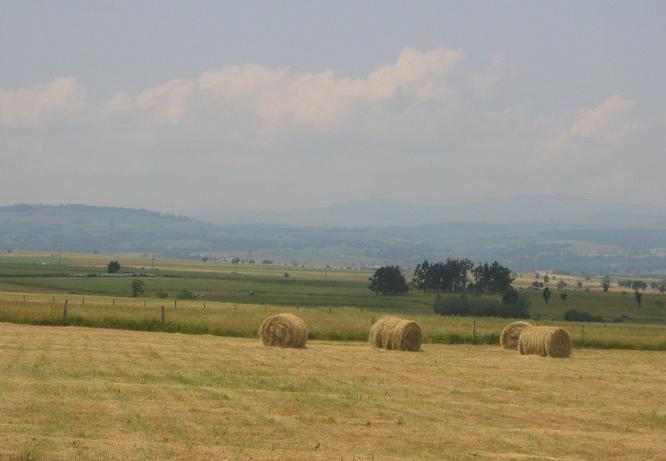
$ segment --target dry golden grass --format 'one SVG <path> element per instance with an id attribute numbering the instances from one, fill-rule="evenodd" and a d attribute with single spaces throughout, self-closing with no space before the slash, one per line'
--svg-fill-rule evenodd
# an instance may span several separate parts
<path id="1" fill-rule="evenodd" d="M 374 350 L 366 344 L 310 341 L 306 349 L 265 348 L 258 340 L 66 327 L 41 327 L 0 324 L 0 459 L 82 459 L 86 460 L 183 459 L 461 459 L 550 459 L 639 460 L 666 458 L 666 361 L 662 352 L 577 350 L 570 360 L 549 360 L 502 350 L 499 346 L 461 346 L 423 345 L 423 353 L 413 354 Z"/>

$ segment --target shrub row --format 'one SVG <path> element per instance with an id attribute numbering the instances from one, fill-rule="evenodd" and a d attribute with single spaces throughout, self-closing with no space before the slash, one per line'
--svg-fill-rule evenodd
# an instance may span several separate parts
<path id="1" fill-rule="evenodd" d="M 569 309 L 564 315 L 564 319 L 567 321 L 590 322 L 604 322 L 603 317 L 599 316 L 595 316 L 586 312 L 582 311 L 578 311 L 574 309 Z"/>
<path id="2" fill-rule="evenodd" d="M 493 299 L 488 299 L 473 297 L 469 297 L 465 295 L 444 298 L 438 295 L 435 299 L 433 306 L 435 313 L 442 315 L 467 316 L 490 317 L 513 318 L 529 318 L 529 298 L 521 296 L 511 303 L 508 303 Z"/>

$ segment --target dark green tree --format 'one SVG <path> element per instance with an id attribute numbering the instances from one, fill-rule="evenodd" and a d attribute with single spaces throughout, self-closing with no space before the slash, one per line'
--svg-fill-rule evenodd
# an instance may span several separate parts
<path id="1" fill-rule="evenodd" d="M 426 276 L 430 268 L 430 265 L 426 259 L 422 263 L 417 265 L 415 269 L 412 282 L 415 288 L 420 290 L 427 291 Z"/>
<path id="2" fill-rule="evenodd" d="M 605 293 L 609 291 L 610 283 L 610 277 L 607 275 L 605 275 L 603 280 L 602 285 L 603 292 Z"/>
<path id="3" fill-rule="evenodd" d="M 549 288 L 547 286 L 542 292 L 542 296 L 546 304 L 548 304 L 548 301 L 551 296 L 551 292 Z"/>
<path id="4" fill-rule="evenodd" d="M 531 304 L 531 296 L 526 292 L 524 291 L 519 293 L 519 297 L 516 306 L 516 310 L 517 314 L 516 317 L 521 318 L 529 318 L 529 312 Z"/>
<path id="5" fill-rule="evenodd" d="M 642 306 L 642 301 L 643 295 L 637 288 L 634 293 L 635 293 L 635 300 L 639 308 L 640 307 Z"/>
<path id="6" fill-rule="evenodd" d="M 110 261 L 107 266 L 107 272 L 111 274 L 117 273 L 120 270 L 121 266 L 117 260 L 113 260 L 115 261 Z"/>
<path id="7" fill-rule="evenodd" d="M 475 281 L 474 287 L 478 292 L 493 293 L 500 293 L 509 287 L 514 280 L 509 269 L 500 265 L 496 260 L 491 264 L 486 263 L 477 265 L 472 271 Z"/>
<path id="8" fill-rule="evenodd" d="M 145 283 L 140 279 L 134 279 L 131 284 L 132 294 L 135 297 L 139 296 L 144 294 Z"/>
<path id="9" fill-rule="evenodd" d="M 468 272 L 472 269 L 473 265 L 471 261 L 467 259 L 455 259 L 447 258 L 446 262 L 438 262 L 431 264 L 426 260 L 415 268 L 413 279 L 413 284 L 416 288 L 421 289 L 425 292 L 463 292 L 467 289 Z"/>
<path id="10" fill-rule="evenodd" d="M 383 295 L 398 295 L 407 293 L 409 289 L 408 285 L 399 267 L 395 266 L 383 266 L 375 271 L 372 277 L 369 278 L 369 289 L 377 294 L 380 293 Z"/>
<path id="11" fill-rule="evenodd" d="M 565 292 L 564 292 L 560 294 L 560 299 L 561 297 L 562 302 L 566 302 L 567 298 L 568 298 L 568 294 Z"/>
<path id="12" fill-rule="evenodd" d="M 179 299 L 183 299 L 188 300 L 196 299 L 197 296 L 191 289 L 187 288 L 182 288 L 178 293 L 176 297 Z"/>
<path id="13" fill-rule="evenodd" d="M 502 293 L 502 303 L 505 305 L 517 305 L 519 298 L 519 293 L 516 289 L 512 287 L 507 287 Z"/>

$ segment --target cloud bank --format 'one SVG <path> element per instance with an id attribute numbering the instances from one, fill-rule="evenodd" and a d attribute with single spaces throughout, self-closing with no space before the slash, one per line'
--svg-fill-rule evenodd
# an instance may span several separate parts
<path id="1" fill-rule="evenodd" d="M 5 91 L 0 90 L 0 124 L 12 128 L 36 125 L 47 120 L 51 117 L 57 117 L 71 114 L 84 106 L 87 90 L 81 86 L 75 78 L 60 78 L 47 83 L 34 86 Z"/>
<path id="2" fill-rule="evenodd" d="M 557 136 L 547 142 L 545 147 L 547 151 L 556 152 L 567 150 L 575 150 L 579 145 L 580 141 L 590 141 L 610 145 L 614 145 L 622 141 L 627 136 L 640 129 L 645 123 L 631 117 L 635 102 L 620 95 L 612 95 L 595 107 L 584 110 L 578 115 L 572 125 Z"/>
<path id="3" fill-rule="evenodd" d="M 119 114 L 143 111 L 157 122 L 176 125 L 188 116 L 196 116 L 195 112 L 213 108 L 252 116 L 265 125 L 273 128 L 290 125 L 320 130 L 333 130 L 354 115 L 361 111 L 380 106 L 398 98 L 414 103 L 419 101 L 438 99 L 449 94 L 446 77 L 464 58 L 464 51 L 441 48 L 423 52 L 412 48 L 405 48 L 394 63 L 379 68 L 365 78 L 349 78 L 338 76 L 332 69 L 315 73 L 301 72 L 286 67 L 274 68 L 254 64 L 228 67 L 205 72 L 197 78 L 173 80 L 145 90 L 138 95 L 130 96 L 122 92 L 115 95 L 102 106 L 106 113 Z"/>
<path id="4" fill-rule="evenodd" d="M 469 65 L 465 50 L 442 47 L 426 50 L 406 47 L 393 60 L 362 76 L 341 76 L 331 69 L 304 71 L 286 66 L 236 65 L 208 70 L 196 76 L 175 78 L 135 92 L 119 89 L 109 96 L 92 95 L 77 78 L 62 78 L 31 86 L 0 90 L 0 148 L 4 167 L 0 173 L 0 189 L 7 202 L 80 202 L 167 209 L 182 208 L 285 208 L 316 205 L 364 197 L 388 197 L 433 204 L 487 197 L 537 193 L 580 193 L 613 194 L 617 171 L 610 162 L 604 174 L 590 178 L 588 167 L 598 164 L 601 157 L 614 161 L 628 148 L 645 147 L 645 159 L 654 157 L 655 138 L 632 136 L 648 128 L 637 101 L 619 94 L 605 95 L 597 106 L 577 105 L 559 114 L 511 92 L 510 74 L 518 72 L 504 53 L 496 53 L 477 66 Z M 576 156 L 580 169 L 572 170 L 560 163 L 569 154 Z M 658 179 L 647 176 L 645 190 Z M 33 182 L 26 189 L 24 177 Z"/>

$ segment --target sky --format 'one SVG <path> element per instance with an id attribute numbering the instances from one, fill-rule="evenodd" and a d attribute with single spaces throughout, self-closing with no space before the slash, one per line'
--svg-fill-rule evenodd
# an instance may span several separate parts
<path id="1" fill-rule="evenodd" d="M 275 209 L 313 207 L 359 199 L 386 198 L 426 205 L 443 205 L 514 196 L 565 194 L 595 199 L 662 205 L 665 192 L 666 133 L 666 2 L 660 1 L 457 1 L 292 1 L 288 2 L 158 1 L 0 1 L 0 204 L 33 203 L 80 203 L 165 210 L 240 209 Z"/>

